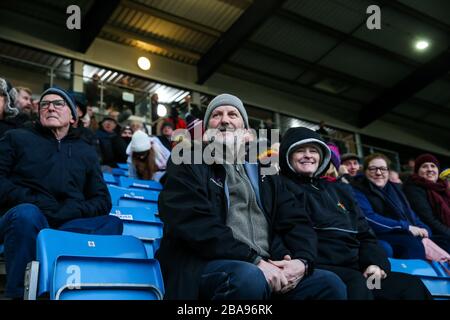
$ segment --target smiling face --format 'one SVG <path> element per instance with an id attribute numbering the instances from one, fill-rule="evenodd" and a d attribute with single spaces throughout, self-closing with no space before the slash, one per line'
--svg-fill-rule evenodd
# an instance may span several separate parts
<path id="1" fill-rule="evenodd" d="M 301 146 L 294 151 L 290 157 L 290 163 L 295 172 L 302 175 L 312 177 L 317 170 L 320 164 L 320 154 L 318 150 L 318 147 L 312 144 L 306 144 Z"/>
<path id="2" fill-rule="evenodd" d="M 208 123 L 208 129 L 215 129 L 219 130 L 216 136 L 216 141 L 226 143 L 234 142 L 235 135 L 240 129 L 244 129 L 244 121 L 238 109 L 232 106 L 226 105 L 215 108 L 212 113 Z"/>
<path id="3" fill-rule="evenodd" d="M 385 160 L 381 158 L 375 158 L 369 162 L 365 172 L 367 178 L 378 187 L 383 188 L 387 183 L 389 179 L 389 170 L 387 164 Z"/>
<path id="4" fill-rule="evenodd" d="M 341 164 L 344 165 L 346 167 L 350 176 L 355 176 L 357 175 L 359 170 L 360 170 L 360 165 L 358 160 L 354 159 L 350 159 L 345 161 Z"/>
<path id="5" fill-rule="evenodd" d="M 42 126 L 53 129 L 60 128 L 69 127 L 74 121 L 71 112 L 70 108 L 60 95 L 52 94 L 48 94 L 42 98 L 39 110 L 40 121 Z M 63 103 L 59 102 L 63 101 Z M 57 106 L 54 105 L 57 104 Z"/>
<path id="6" fill-rule="evenodd" d="M 422 177 L 431 182 L 436 183 L 438 179 L 439 170 L 435 163 L 429 162 L 424 162 L 420 167 L 418 171 L 418 175 Z"/>

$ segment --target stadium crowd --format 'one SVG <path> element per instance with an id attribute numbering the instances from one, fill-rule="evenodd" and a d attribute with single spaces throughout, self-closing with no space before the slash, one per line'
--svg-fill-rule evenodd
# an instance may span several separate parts
<path id="1" fill-rule="evenodd" d="M 213 163 L 175 164 L 170 153 L 180 143 L 190 148 L 197 144 L 202 150 L 212 145 L 226 149 L 241 143 L 245 150 L 259 141 L 251 131 L 246 108 L 238 97 L 223 93 L 211 100 L 204 112 L 188 112 L 183 104 L 172 106 L 168 117 L 160 118 L 149 127 L 132 106 L 110 107 L 101 119 L 93 112 L 98 99 L 89 87 L 85 93 L 68 91 L 58 87 L 47 88 L 35 100 L 27 87 L 14 87 L 5 79 L 0 78 L 0 244 L 3 244 L 7 275 L 5 295 L 9 298 L 23 298 L 23 276 L 27 263 L 35 258 L 36 237 L 41 229 L 48 228 L 91 234 L 122 234 L 122 222 L 109 214 L 112 202 L 102 174 L 110 172 L 120 163 L 128 163 L 130 177 L 160 181 L 163 186 L 158 202 L 160 218 L 164 223 L 164 235 L 156 255 L 164 278 L 166 299 L 281 299 L 285 300 L 312 299 L 352 300 L 393 299 L 427 300 L 432 297 L 419 278 L 408 274 L 392 272 L 388 258 L 417 259 L 450 262 L 450 170 L 441 167 L 437 156 L 427 153 L 418 155 L 407 174 L 394 171 L 390 159 L 382 153 L 368 154 L 364 159 L 353 153 L 340 154 L 338 145 L 326 138 L 323 127 L 316 132 L 306 128 L 290 128 L 279 142 L 258 151 L 260 160 L 268 157 L 279 161 L 269 164 L 279 172 L 271 175 L 260 174 L 262 164 L 233 158 L 227 162 L 217 151 Z M 380 281 L 381 289 L 371 288 L 368 284 L 373 277 Z M 151 104 L 153 113 L 159 97 L 153 95 Z M 178 129 L 186 129 L 182 135 Z"/>

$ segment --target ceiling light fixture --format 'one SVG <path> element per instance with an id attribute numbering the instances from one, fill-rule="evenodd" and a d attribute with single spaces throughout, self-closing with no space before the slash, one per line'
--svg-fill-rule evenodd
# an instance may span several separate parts
<path id="1" fill-rule="evenodd" d="M 425 40 L 420 40 L 415 43 L 415 48 L 418 50 L 424 50 L 429 47 L 429 42 Z"/>
<path id="2" fill-rule="evenodd" d="M 145 71 L 149 70 L 151 66 L 151 64 L 150 60 L 146 57 L 142 57 L 144 56 L 138 58 L 137 63 L 139 68 Z"/>

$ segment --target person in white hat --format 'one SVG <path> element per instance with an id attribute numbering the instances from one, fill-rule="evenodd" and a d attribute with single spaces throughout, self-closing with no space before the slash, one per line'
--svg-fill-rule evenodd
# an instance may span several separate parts
<path id="1" fill-rule="evenodd" d="M 163 174 L 155 174 L 159 171 L 163 172 L 165 170 L 167 162 L 170 156 L 170 151 L 163 147 L 161 143 L 157 138 L 148 136 L 147 134 L 142 131 L 138 130 L 133 135 L 130 143 L 127 149 L 127 154 L 130 155 L 132 164 L 136 170 L 136 174 L 138 178 L 146 180 L 157 180 Z"/>

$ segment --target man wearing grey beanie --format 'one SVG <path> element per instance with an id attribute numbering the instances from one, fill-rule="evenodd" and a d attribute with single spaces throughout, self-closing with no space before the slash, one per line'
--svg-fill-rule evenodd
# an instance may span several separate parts
<path id="1" fill-rule="evenodd" d="M 243 163 L 179 164 L 169 161 L 164 187 L 159 197 L 159 214 L 167 228 L 156 256 L 160 263 L 164 278 L 166 299 L 238 299 L 261 300 L 271 299 L 275 295 L 286 300 L 309 299 L 346 299 L 345 285 L 334 273 L 318 269 L 313 273 L 316 248 L 316 235 L 304 210 L 298 206 L 291 194 L 287 192 L 278 175 L 261 176 L 258 164 Z M 215 129 L 214 142 L 225 145 L 239 137 L 236 132 L 249 130 L 248 115 L 241 100 L 230 94 L 221 94 L 214 98 L 208 106 L 204 120 L 204 125 L 207 131 Z M 298 250 L 291 253 L 280 239 L 286 228 L 294 228 L 293 234 L 298 242 Z M 281 226 L 275 217 L 285 217 L 293 223 L 288 226 Z"/>
<path id="2" fill-rule="evenodd" d="M 239 148 L 244 143 L 253 138 L 252 137 L 248 130 L 249 128 L 248 115 L 241 100 L 235 96 L 230 94 L 220 94 L 213 99 L 209 104 L 205 113 L 203 124 L 206 131 L 206 139 L 210 142 L 214 141 L 219 143 L 223 143 L 227 145 L 237 142 L 239 145 L 234 148 Z M 233 150 L 236 156 L 239 150 Z"/>

